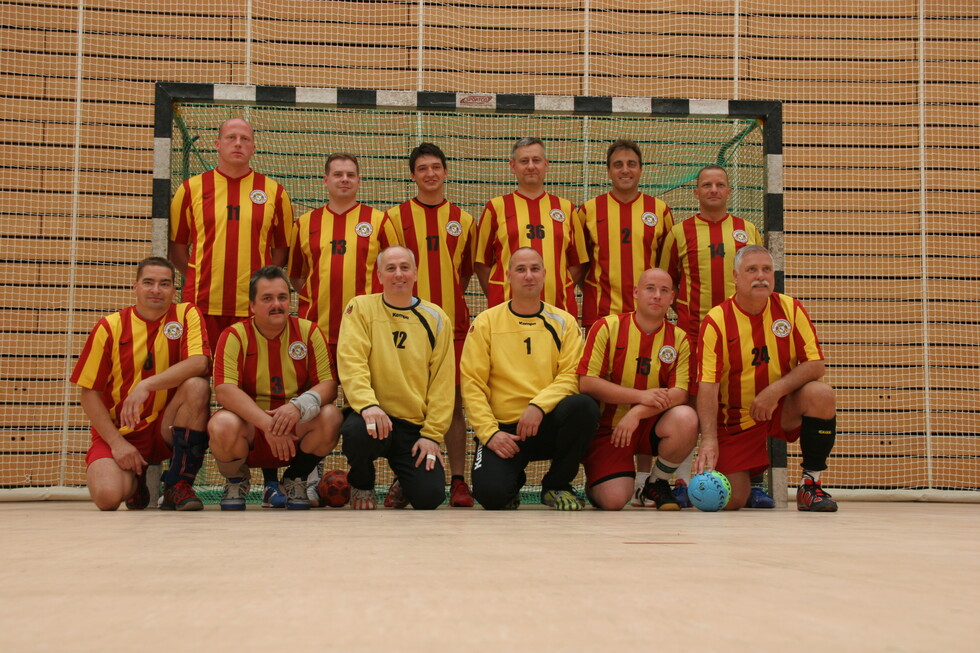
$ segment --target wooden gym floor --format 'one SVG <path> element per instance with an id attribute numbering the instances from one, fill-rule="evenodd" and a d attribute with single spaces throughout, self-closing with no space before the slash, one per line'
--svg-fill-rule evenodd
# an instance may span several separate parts
<path id="1" fill-rule="evenodd" d="M 368 513 L 326 509 L 303 514 L 250 507 L 246 513 L 220 514 L 213 505 L 201 513 L 100 513 L 86 502 L 0 503 L 0 651 L 385 651 L 944 651 L 975 651 L 980 633 L 980 504 L 843 502 L 838 514 L 804 514 L 789 510 L 718 513 L 644 511 L 561 513 L 530 507 L 503 513 L 443 508 L 433 513 L 384 510 Z"/>

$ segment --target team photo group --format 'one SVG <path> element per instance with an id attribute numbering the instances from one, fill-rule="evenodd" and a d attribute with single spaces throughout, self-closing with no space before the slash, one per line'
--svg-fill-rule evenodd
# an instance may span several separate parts
<path id="1" fill-rule="evenodd" d="M 678 222 L 664 201 L 640 191 L 644 153 L 629 139 L 609 143 L 605 161 L 611 188 L 580 206 L 547 191 L 547 142 L 526 137 L 513 144 L 508 165 L 518 188 L 488 201 L 478 219 L 446 198 L 453 160 L 434 143 L 422 143 L 406 155 L 407 173 L 416 186 L 415 196 L 385 211 L 358 202 L 362 171 L 355 153 L 337 152 L 326 157 L 323 179 L 328 203 L 295 219 L 286 188 L 250 167 L 257 143 L 249 122 L 233 117 L 219 126 L 216 168 L 182 181 L 171 202 L 168 257 L 149 257 L 136 264 L 133 305 L 100 319 L 89 334 L 70 379 L 80 390 L 80 403 L 91 424 L 91 444 L 86 457 L 88 491 L 99 510 L 149 507 L 149 467 L 165 461 L 159 509 L 185 511 L 204 508 L 193 486 L 207 455 L 225 481 L 220 510 L 245 510 L 254 469 L 261 468 L 263 508 L 306 509 L 323 504 L 323 459 L 338 447 L 347 460 L 343 499 L 353 510 L 378 508 L 375 461 L 385 458 L 394 476 L 383 506 L 432 510 L 444 504 L 493 510 L 519 508 L 530 462 L 545 461 L 539 503 L 559 510 L 649 508 L 664 511 L 691 507 L 691 478 L 709 474 L 725 486 L 724 510 L 776 507 L 765 486 L 769 437 L 799 443 L 803 461 L 795 502 L 800 511 L 835 512 L 838 505 L 820 484 L 836 435 L 836 405 L 815 328 L 800 301 L 775 291 L 775 263 L 755 225 L 727 212 L 732 191 L 725 168 L 707 164 L 693 181 L 698 213 Z M 465 294 L 474 274 L 489 307 L 472 317 Z M 585 497 L 574 487 L 582 465 Z M 298 314 L 291 314 L 291 293 L 298 293 Z"/>

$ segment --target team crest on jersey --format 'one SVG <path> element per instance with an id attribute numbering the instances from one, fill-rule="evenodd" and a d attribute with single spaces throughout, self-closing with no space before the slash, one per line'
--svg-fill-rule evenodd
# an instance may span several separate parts
<path id="1" fill-rule="evenodd" d="M 658 222 L 658 218 L 655 213 L 651 212 L 646 212 L 642 214 L 641 219 L 644 224 L 651 227 L 656 226 Z"/>
<path id="2" fill-rule="evenodd" d="M 738 229 L 733 232 L 733 237 L 735 241 L 742 243 L 748 242 L 749 238 L 748 234 L 744 230 Z"/>
<path id="3" fill-rule="evenodd" d="M 456 237 L 460 236 L 462 232 L 462 228 L 461 224 L 457 221 L 454 220 L 447 223 L 446 227 L 446 231 L 452 236 Z"/>
<path id="4" fill-rule="evenodd" d="M 307 354 L 307 347 L 302 341 L 293 341 L 288 348 L 288 355 L 294 360 L 302 360 L 306 358 Z"/>
<path id="5" fill-rule="evenodd" d="M 771 328 L 773 333 L 780 338 L 785 338 L 791 333 L 791 326 L 787 319 L 779 319 L 774 321 Z"/>
<path id="6" fill-rule="evenodd" d="M 553 209 L 549 214 L 552 219 L 557 222 L 561 223 L 565 221 L 566 217 L 565 213 L 560 209 Z"/>
<path id="7" fill-rule="evenodd" d="M 353 311 L 353 305 L 351 304 L 349 304 L 346 309 L 345 312 L 347 314 L 351 314 Z"/>
<path id="8" fill-rule="evenodd" d="M 359 222 L 355 227 L 355 231 L 357 235 L 362 237 L 366 237 L 370 236 L 373 232 L 373 227 L 370 223 L 366 222 Z"/>
<path id="9" fill-rule="evenodd" d="M 677 359 L 677 351 L 673 346 L 665 345 L 660 350 L 658 356 L 660 361 L 666 364 L 673 364 Z"/>
<path id="10" fill-rule="evenodd" d="M 165 336 L 170 340 L 176 340 L 180 339 L 184 332 L 184 328 L 182 324 L 176 321 L 172 321 L 165 324 L 163 331 Z"/>
<path id="11" fill-rule="evenodd" d="M 251 201 L 256 204 L 262 204 L 266 203 L 268 198 L 265 192 L 261 190 L 253 190 L 249 196 Z"/>

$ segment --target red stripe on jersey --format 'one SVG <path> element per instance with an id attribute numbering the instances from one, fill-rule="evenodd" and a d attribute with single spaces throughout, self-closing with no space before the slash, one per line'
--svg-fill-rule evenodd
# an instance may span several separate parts
<path id="1" fill-rule="evenodd" d="M 722 345 L 727 347 L 727 359 L 729 363 L 729 379 L 740 379 L 743 371 L 742 345 L 737 317 L 736 310 L 724 311 L 725 324 L 719 342 L 719 349 Z M 728 404 L 728 413 L 722 417 L 722 424 L 738 424 L 740 420 L 739 411 L 731 406 L 740 406 L 742 402 L 741 383 L 728 383 L 728 402 L 721 401 L 719 405 Z M 718 357 L 720 372 L 724 374 L 724 354 L 719 352 Z M 722 343 L 721 339 L 727 337 L 727 343 Z"/>
<path id="2" fill-rule="evenodd" d="M 609 270 L 611 263 L 609 254 L 612 248 L 610 241 L 608 227 L 608 222 L 610 218 L 608 210 L 608 202 L 598 198 L 596 204 L 597 242 L 601 258 L 600 263 L 602 270 Z M 590 306 L 595 306 L 595 315 L 589 315 L 589 319 L 595 320 L 610 314 L 611 298 L 611 293 L 608 275 L 601 275 L 605 278 L 600 278 L 599 298 L 591 297 Z M 587 285 L 589 295 L 597 291 L 591 285 Z M 588 315 L 584 307 L 583 313 Z M 598 306 L 594 305 L 598 299 Z"/>
<path id="3" fill-rule="evenodd" d="M 139 319 L 134 315 L 135 307 L 129 307 L 120 313 L 119 351 L 120 363 L 119 372 L 123 380 L 120 384 L 120 394 L 116 405 L 121 406 L 125 400 L 132 386 L 136 371 L 136 364 L 135 347 L 131 346 L 134 338 L 132 323 L 134 319 Z M 139 362 L 140 367 L 145 360 L 145 356 Z M 111 401 L 109 405 L 111 411 Z M 111 387 L 107 390 L 112 391 Z"/>
<path id="4" fill-rule="evenodd" d="M 616 210 L 619 223 L 618 232 L 619 236 L 618 243 L 620 254 L 620 292 L 623 312 L 632 312 L 634 308 L 632 292 L 631 291 L 635 284 L 633 269 L 634 264 L 633 249 L 632 243 L 636 235 L 632 228 L 632 204 L 624 204 L 610 195 L 616 203 Z M 624 243 L 625 237 L 624 229 L 629 229 L 629 243 Z M 653 230 L 644 230 L 652 233 L 644 238 L 644 243 L 652 237 Z M 611 289 L 607 289 L 606 296 L 611 296 Z"/>
<path id="5" fill-rule="evenodd" d="M 425 244 L 425 254 L 427 269 L 430 273 L 437 272 L 436 279 L 430 279 L 429 288 L 429 300 L 441 307 L 444 306 L 445 297 L 443 297 L 442 286 L 438 279 L 442 273 L 450 273 L 441 269 L 441 253 L 439 249 L 442 240 L 439 233 L 438 208 L 432 209 L 424 206 L 425 232 L 435 238 L 434 247 L 430 249 L 428 240 L 424 243 L 417 243 L 420 248 Z"/>

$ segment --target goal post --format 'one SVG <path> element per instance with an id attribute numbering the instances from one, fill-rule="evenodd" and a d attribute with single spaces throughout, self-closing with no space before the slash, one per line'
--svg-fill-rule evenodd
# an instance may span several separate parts
<path id="1" fill-rule="evenodd" d="M 777 290 L 783 287 L 782 115 L 780 102 L 396 91 L 174 83 L 157 83 L 154 127 L 153 250 L 165 253 L 170 198 L 179 182 L 216 164 L 214 145 L 219 124 L 229 117 L 247 117 L 256 132 L 255 169 L 285 185 L 292 199 L 296 216 L 327 202 L 321 183 L 323 160 L 332 151 L 350 151 L 360 158 L 362 182 L 359 200 L 384 210 L 415 194 L 407 170 L 407 153 L 422 140 L 434 141 L 447 152 L 449 175 L 447 193 L 451 200 L 478 217 L 485 202 L 514 188 L 507 164 L 512 144 L 521 137 L 534 136 L 544 140 L 549 156 L 548 190 L 571 200 L 576 206 L 608 189 L 604 151 L 613 140 L 628 137 L 639 144 L 645 157 L 641 191 L 664 198 L 679 221 L 697 212 L 690 184 L 702 166 L 719 163 L 729 169 L 733 193 L 730 210 L 755 224 L 763 231 L 777 263 Z M 771 487 L 786 487 L 786 443 L 773 441 Z M 467 297 L 474 313 L 486 306 L 474 283 Z M 202 488 L 219 483 L 209 465 L 202 472 Z M 543 464 L 529 469 L 529 492 L 543 471 Z M 345 465 L 338 452 L 326 467 Z M 378 485 L 390 477 L 381 465 Z"/>

